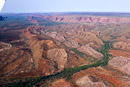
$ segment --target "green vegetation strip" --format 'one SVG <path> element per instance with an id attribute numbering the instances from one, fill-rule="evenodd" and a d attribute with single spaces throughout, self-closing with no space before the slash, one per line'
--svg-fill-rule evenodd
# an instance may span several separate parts
<path id="1" fill-rule="evenodd" d="M 33 87 L 35 84 L 35 87 L 39 87 L 39 85 L 37 83 L 46 81 L 51 80 L 53 80 L 63 78 L 68 78 L 73 75 L 73 74 L 82 70 L 89 69 L 87 68 L 102 66 L 107 65 L 107 64 L 109 60 L 109 56 L 108 51 L 110 48 L 110 43 L 109 42 L 105 42 L 105 45 L 98 51 L 100 52 L 104 55 L 104 59 L 101 61 L 99 61 L 93 64 L 81 66 L 79 66 L 72 68 L 65 69 L 62 71 L 56 74 L 48 76 L 33 78 L 26 78 L 25 81 L 19 81 L 11 83 L 4 84 L 6 85 L 4 86 L 11 87 Z"/>

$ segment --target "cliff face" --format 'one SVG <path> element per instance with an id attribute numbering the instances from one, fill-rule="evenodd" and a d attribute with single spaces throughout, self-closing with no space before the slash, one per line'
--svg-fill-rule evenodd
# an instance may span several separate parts
<path id="1" fill-rule="evenodd" d="M 117 24 L 121 23 L 119 24 L 125 23 L 129 24 L 130 22 L 130 18 L 122 17 L 124 18 L 114 17 L 92 17 L 78 16 L 42 16 L 41 18 L 53 21 L 59 22 L 63 22 L 78 23 L 86 23 L 84 22 L 91 23 L 101 23 L 105 24 L 110 23 Z"/>
<path id="2" fill-rule="evenodd" d="M 67 54 L 65 50 L 66 49 L 62 49 L 54 48 L 55 49 L 51 49 L 47 51 L 47 58 L 55 62 L 56 62 L 57 66 L 57 67 L 60 71 L 64 69 L 65 67 L 65 65 L 67 61 Z"/>

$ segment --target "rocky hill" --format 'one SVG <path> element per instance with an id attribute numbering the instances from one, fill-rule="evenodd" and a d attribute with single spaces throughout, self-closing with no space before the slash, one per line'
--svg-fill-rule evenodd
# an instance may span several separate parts
<path id="1" fill-rule="evenodd" d="M 117 57 L 115 57 L 111 60 L 109 61 L 108 65 L 112 67 L 118 69 L 116 70 L 120 70 L 120 71 L 129 75 L 130 75 L 130 68 L 129 70 L 130 64 L 130 58 L 126 58 L 121 56 Z"/>
<path id="2" fill-rule="evenodd" d="M 7 50 L 12 48 L 12 45 L 8 43 L 0 42 L 0 51 L 2 51 Z"/>

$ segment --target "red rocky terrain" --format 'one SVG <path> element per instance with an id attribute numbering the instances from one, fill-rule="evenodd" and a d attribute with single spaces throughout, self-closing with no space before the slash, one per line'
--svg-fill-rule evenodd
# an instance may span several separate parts
<path id="1" fill-rule="evenodd" d="M 35 25 L 31 25 L 24 29 L 20 30 L 15 30 L 12 31 L 2 27 L 0 35 L 3 35 L 3 33 L 14 33 L 14 31 L 18 31 L 19 32 L 15 38 L 18 37 L 17 39 L 11 39 L 9 40 L 5 37 L 1 39 L 0 44 L 0 86 L 7 87 L 18 87 L 16 86 L 23 87 L 129 87 L 130 85 L 130 54 L 129 56 L 130 50 L 130 27 L 129 22 L 130 24 L 130 18 L 126 17 L 94 16 L 67 15 L 44 16 L 39 14 L 39 15 L 32 14 L 31 16 L 29 15 L 25 18 Z M 10 24 L 13 26 L 16 24 Z"/>
<path id="2" fill-rule="evenodd" d="M 124 17 L 106 17 L 102 16 L 104 17 L 100 16 L 102 17 L 98 16 L 92 16 L 94 17 L 90 16 L 79 16 L 73 15 L 75 16 L 70 16 L 66 15 L 68 16 L 40 16 L 40 18 L 53 21 L 60 22 L 64 22 L 69 23 L 67 22 L 72 23 L 99 23 L 106 24 L 110 23 L 117 24 L 129 24 L 130 22 L 130 18 Z"/>

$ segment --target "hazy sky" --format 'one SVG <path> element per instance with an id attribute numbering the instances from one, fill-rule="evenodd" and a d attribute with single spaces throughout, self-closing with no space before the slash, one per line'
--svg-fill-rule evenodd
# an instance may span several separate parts
<path id="1" fill-rule="evenodd" d="M 34 12 L 80 12 L 78 11 L 83 12 L 130 12 L 130 0 L 6 0 L 6 2 L 3 8 L 2 12 L 7 13 L 11 13 L 13 12 L 17 13 L 21 13 L 25 12 L 23 13 Z"/>

